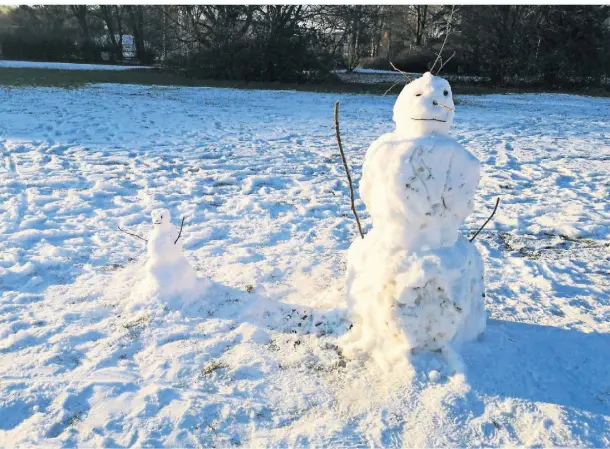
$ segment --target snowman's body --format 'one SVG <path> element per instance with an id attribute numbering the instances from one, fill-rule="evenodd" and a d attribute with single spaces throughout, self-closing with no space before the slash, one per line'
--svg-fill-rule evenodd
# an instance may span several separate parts
<path id="1" fill-rule="evenodd" d="M 412 348 L 440 349 L 451 343 L 476 338 L 485 328 L 483 264 L 478 250 L 457 231 L 473 208 L 473 197 L 479 181 L 479 161 L 448 134 L 453 118 L 453 105 L 449 83 L 428 73 L 407 85 L 400 95 L 394 108 L 395 132 L 383 136 L 371 145 L 365 159 L 360 187 L 360 194 L 372 218 L 374 228 L 364 237 L 353 242 L 348 254 L 348 304 L 354 327 L 342 341 L 346 352 L 371 354 L 382 365 L 401 359 Z"/>
<path id="2" fill-rule="evenodd" d="M 165 209 L 157 209 L 152 213 L 153 223 L 153 229 L 148 240 L 148 252 L 149 258 L 146 265 L 150 286 L 154 292 L 165 297 L 177 296 L 192 292 L 197 284 L 197 277 L 196 272 L 182 253 L 182 236 L 179 240 L 179 229 L 170 222 L 170 213 Z"/>

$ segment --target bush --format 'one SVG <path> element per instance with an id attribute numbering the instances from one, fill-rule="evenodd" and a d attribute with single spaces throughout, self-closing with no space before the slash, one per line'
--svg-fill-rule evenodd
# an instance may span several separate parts
<path id="1" fill-rule="evenodd" d="M 0 44 L 2 45 L 3 57 L 5 59 L 48 61 L 60 61 L 69 60 L 79 53 L 79 49 L 76 44 L 65 37 L 50 37 L 30 35 L 31 36 L 21 36 L 10 33 L 0 34 Z"/>
<path id="2" fill-rule="evenodd" d="M 188 75 L 195 78 L 212 79 L 223 79 L 270 82 L 315 82 L 326 79 L 332 63 L 331 58 L 325 51 L 320 50 L 315 35 L 306 32 L 293 34 L 288 36 L 278 33 L 267 36 L 263 35 L 240 39 L 225 39 L 217 41 L 207 48 L 203 48 L 187 57 L 186 62 L 186 67 Z M 182 57 L 173 57 L 172 62 L 179 65 Z"/>
<path id="3" fill-rule="evenodd" d="M 43 61 L 68 62 L 82 61 L 87 62 L 97 62 L 101 61 L 101 55 L 102 51 L 108 51 L 108 48 L 91 42 L 80 45 L 69 36 L 55 35 L 46 35 L 19 33 L 5 33 L 0 35 L 0 45 L 2 45 L 3 59 Z"/>
<path id="4" fill-rule="evenodd" d="M 406 49 L 394 56 L 391 61 L 398 69 L 408 72 L 413 72 L 424 73 L 430 69 L 437 57 L 435 53 L 428 49 L 423 48 L 419 49 Z M 382 70 L 391 70 L 387 56 L 379 57 L 363 58 L 360 65 L 361 67 L 366 68 Z M 456 54 L 443 68 L 443 73 L 459 73 L 462 63 L 461 59 Z M 445 50 L 444 53 L 447 58 L 452 54 L 452 51 Z M 437 68 L 440 66 L 437 63 Z"/>
<path id="5" fill-rule="evenodd" d="M 400 70 L 411 72 L 425 72 L 429 71 L 434 62 L 437 57 L 435 53 L 427 49 L 417 49 L 413 50 L 406 50 L 399 53 L 393 62 Z"/>
<path id="6" fill-rule="evenodd" d="M 157 58 L 157 54 L 156 53 L 153 49 L 149 48 L 145 48 L 138 56 L 138 62 L 143 65 L 150 65 L 154 63 Z"/>

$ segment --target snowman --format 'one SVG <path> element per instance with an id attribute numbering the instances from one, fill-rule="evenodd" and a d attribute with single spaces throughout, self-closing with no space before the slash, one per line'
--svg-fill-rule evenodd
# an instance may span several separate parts
<path id="1" fill-rule="evenodd" d="M 147 248 L 149 258 L 146 264 L 147 278 L 149 286 L 154 293 L 167 298 L 188 297 L 197 289 L 197 273 L 182 253 L 183 245 L 182 227 L 179 229 L 171 223 L 171 215 L 167 209 L 154 209 L 152 213 L 153 228 L 148 239 Z"/>
<path id="2" fill-rule="evenodd" d="M 393 112 L 396 130 L 381 137 L 371 145 L 366 154 L 360 186 L 360 194 L 372 218 L 373 228 L 364 238 L 354 241 L 348 252 L 347 289 L 348 309 L 353 325 L 341 342 L 345 354 L 353 356 L 368 355 L 387 368 L 408 356 L 413 349 L 449 350 L 460 343 L 474 339 L 483 332 L 486 322 L 484 303 L 484 270 L 481 257 L 476 247 L 459 233 L 460 226 L 473 209 L 473 197 L 479 181 L 480 163 L 474 156 L 449 135 L 454 115 L 454 105 L 448 81 L 428 73 L 406 85 L 398 97 Z"/>

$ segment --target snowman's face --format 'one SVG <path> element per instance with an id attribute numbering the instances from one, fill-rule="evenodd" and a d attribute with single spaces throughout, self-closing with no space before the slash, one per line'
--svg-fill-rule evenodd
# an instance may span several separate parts
<path id="1" fill-rule="evenodd" d="M 165 209 L 154 209 L 151 214 L 153 223 L 153 224 L 157 225 L 169 223 L 171 218 L 169 210 Z"/>
<path id="2" fill-rule="evenodd" d="M 406 85 L 398 97 L 394 107 L 394 118 L 397 133 L 411 137 L 416 137 L 429 134 L 438 134 L 445 135 L 449 133 L 454 117 L 454 106 L 450 84 L 445 79 L 435 76 L 428 72 L 421 77 Z"/>

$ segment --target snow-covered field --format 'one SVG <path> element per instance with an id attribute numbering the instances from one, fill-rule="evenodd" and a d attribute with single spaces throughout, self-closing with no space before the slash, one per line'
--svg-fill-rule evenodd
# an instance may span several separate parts
<path id="1" fill-rule="evenodd" d="M 114 71 L 119 70 L 142 69 L 152 67 L 140 66 L 110 65 L 100 64 L 71 63 L 51 62 L 30 61 L 0 60 L 0 68 L 33 68 L 46 69 L 69 70 L 109 70 Z"/>
<path id="2" fill-rule="evenodd" d="M 349 207 L 345 178 L 337 152 L 332 121 L 333 103 L 341 99 L 342 137 L 357 181 L 367 145 L 391 128 L 392 97 L 219 89 L 96 85 L 78 89 L 28 88 L 0 91 L 0 447 L 37 444 L 71 446 L 379 446 L 610 445 L 610 100 L 561 95 L 460 96 L 453 135 L 482 161 L 482 176 L 474 212 L 462 231 L 469 236 L 489 214 L 496 196 L 503 199 L 495 219 L 475 241 L 486 263 L 488 326 L 482 340 L 467 344 L 460 360 L 448 362 L 439 352 L 414 354 L 415 375 L 381 372 L 373 363 L 345 360 L 335 344 L 348 328 L 344 297 L 345 252 L 357 232 Z M 150 212 L 156 207 L 170 208 L 175 225 L 186 215 L 184 249 L 191 264 L 214 284 L 197 314 L 124 312 L 128 296 L 142 275 L 147 253 L 143 242 L 117 231 L 117 224 L 143 236 L 150 231 Z M 367 229 L 371 220 L 358 202 Z"/>

